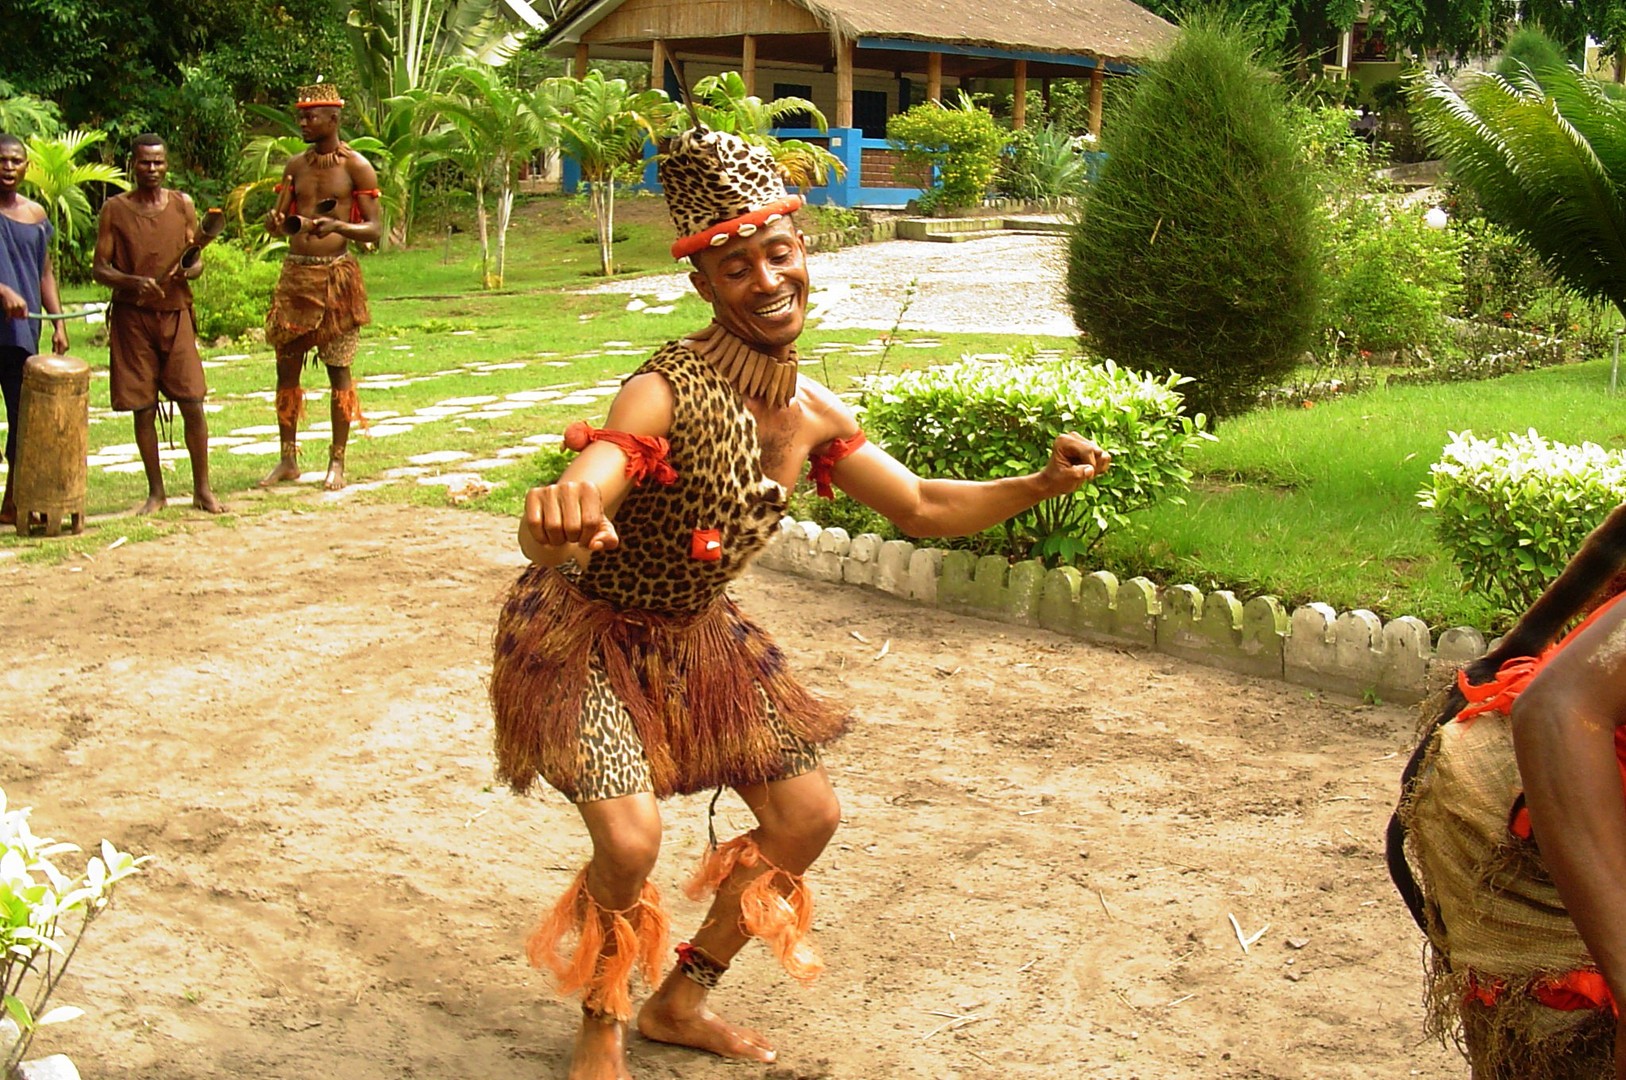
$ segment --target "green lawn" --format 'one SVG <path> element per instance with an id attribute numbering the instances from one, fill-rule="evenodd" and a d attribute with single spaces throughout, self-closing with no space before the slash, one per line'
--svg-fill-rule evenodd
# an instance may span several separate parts
<path id="1" fill-rule="evenodd" d="M 1489 605 L 1461 591 L 1459 575 L 1436 543 L 1415 495 L 1451 430 L 1495 434 L 1533 427 L 1551 439 L 1626 447 L 1626 409 L 1607 393 L 1608 363 L 1600 361 L 1481 382 L 1381 389 L 1300 409 L 1267 409 L 1228 423 L 1192 460 L 1197 482 L 1184 507 L 1167 505 L 1135 515 L 1132 528 L 1106 538 L 1089 568 L 1278 596 L 1293 605 L 1319 599 L 1340 609 L 1367 607 L 1385 617 L 1414 614 L 1434 626 L 1497 624 Z M 364 334 L 356 369 L 374 434 L 353 439 L 348 461 L 354 499 L 389 499 L 515 514 L 535 475 L 559 462 L 554 451 L 522 452 L 575 419 L 602 420 L 609 387 L 636 367 L 653 347 L 707 321 L 709 310 L 690 294 L 667 315 L 628 311 L 627 295 L 570 293 L 591 280 L 597 256 L 586 211 L 568 200 L 544 199 L 522 206 L 512 233 L 506 288 L 480 291 L 477 249 L 469 230 L 364 260 L 376 321 Z M 269 453 L 238 453 L 241 446 L 275 444 L 272 358 L 264 345 L 209 348 L 215 488 L 234 514 L 329 505 L 308 483 L 261 494 L 252 485 L 275 461 Z M 57 541 L 25 541 L 0 531 L 0 549 L 46 560 L 209 523 L 187 507 L 191 477 L 182 453 L 167 475 L 173 508 L 151 520 L 121 516 L 145 496 L 141 473 L 91 468 L 87 508 L 96 519 L 85 536 Z M 840 389 L 881 364 L 877 332 L 813 330 L 801 342 L 809 373 Z M 658 201 L 634 198 L 623 202 L 617 257 L 629 267 L 669 272 L 669 226 Z M 1026 346 L 1032 340 L 1001 335 L 902 334 L 883 362 L 889 371 Z M 107 413 L 106 348 L 79 342 L 73 351 L 93 363 L 91 450 L 105 463 L 109 449 L 133 450 L 129 419 Z M 495 487 L 482 497 L 422 481 L 505 453 L 506 464 L 476 470 Z M 301 463 L 312 473 L 325 467 L 326 432 L 307 433 Z M 467 453 L 462 461 L 413 465 L 408 459 L 439 450 Z M 326 421 L 326 397 L 310 401 L 310 421 Z M 420 409 L 461 411 L 410 425 Z M 403 467 L 423 471 L 366 491 Z M 100 289 L 68 289 L 70 299 L 99 299 Z M 309 372 L 307 388 L 326 386 L 320 369 Z M 1039 347 L 1071 348 L 1071 341 L 1052 338 Z"/>

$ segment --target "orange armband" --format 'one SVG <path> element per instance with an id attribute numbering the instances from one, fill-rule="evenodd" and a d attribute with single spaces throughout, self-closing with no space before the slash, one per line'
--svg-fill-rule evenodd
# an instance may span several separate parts
<path id="1" fill-rule="evenodd" d="M 832 439 L 821 448 L 814 451 L 810 456 L 809 480 L 814 483 L 817 495 L 822 498 L 834 499 L 832 477 L 835 464 L 854 453 L 868 442 L 861 429 L 851 437 Z"/>
<path id="2" fill-rule="evenodd" d="M 670 450 L 670 443 L 665 437 L 636 435 L 625 432 L 593 428 L 584 421 L 576 421 L 569 425 L 563 434 L 564 444 L 568 449 L 579 452 L 595 441 L 605 441 L 621 449 L 627 458 L 625 474 L 636 486 L 650 476 L 663 485 L 673 485 L 678 479 L 678 473 L 667 460 Z"/>

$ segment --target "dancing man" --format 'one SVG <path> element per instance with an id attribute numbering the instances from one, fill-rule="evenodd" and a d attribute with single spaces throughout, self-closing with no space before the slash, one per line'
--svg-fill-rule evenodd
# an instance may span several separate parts
<path id="1" fill-rule="evenodd" d="M 29 162 L 26 146 L 16 136 L 0 133 L 0 317 L 0 395 L 3 399 L 7 425 L 4 452 L 7 470 L 0 502 L 0 525 L 15 525 L 17 518 L 12 486 L 16 464 L 19 409 L 25 362 L 39 349 L 40 323 L 25 317 L 31 312 L 61 313 L 61 305 L 48 248 L 54 231 L 42 206 L 20 194 L 19 188 L 26 176 Z M 52 351 L 58 355 L 66 353 L 70 345 L 64 322 L 56 321 L 52 329 Z"/>
<path id="2" fill-rule="evenodd" d="M 979 482 L 919 478 L 863 436 L 851 410 L 830 390 L 799 375 L 795 343 L 803 327 L 809 291 L 805 243 L 792 218 L 802 199 L 787 194 L 768 153 L 727 134 L 696 129 L 679 136 L 660 162 L 660 177 L 679 236 L 673 256 L 691 258 L 694 289 L 714 308 L 712 324 L 662 348 L 621 386 L 602 429 L 572 423 L 565 442 L 580 453 L 557 483 L 529 491 L 518 542 L 532 564 L 515 583 L 498 623 L 492 684 L 499 776 L 520 794 L 544 780 L 576 804 L 592 843 L 592 858 L 526 944 L 532 963 L 552 968 L 561 994 L 580 995 L 583 1013 L 569 1072 L 571 1080 L 625 1079 L 625 1028 L 633 1018 L 629 984 L 635 966 L 656 990 L 636 1016 L 645 1038 L 768 1063 L 777 1055 L 767 1039 L 710 1012 L 706 998 L 750 937 L 763 938 L 793 979 L 810 980 L 823 968 L 808 939 L 813 903 L 803 875 L 831 839 L 841 812 L 818 750 L 845 730 L 846 717 L 797 683 L 777 646 L 729 600 L 724 590 L 770 540 L 804 465 L 826 497 L 838 486 L 917 536 L 961 535 L 982 530 L 1051 497 L 1069 494 L 1108 468 L 1109 455 L 1076 433 L 1059 434 L 1044 468 L 1025 477 Z M 757 819 L 755 830 L 708 849 L 686 892 L 712 899 L 710 912 L 661 980 L 667 917 L 650 876 L 661 844 L 660 798 L 725 786 L 737 791 Z"/>
<path id="3" fill-rule="evenodd" d="M 111 408 L 132 413 L 136 440 L 148 486 L 148 496 L 136 514 L 149 514 L 167 507 L 156 426 L 160 391 L 175 403 L 181 414 L 193 481 L 193 507 L 219 514 L 224 509 L 210 488 L 207 423 L 203 408 L 207 387 L 195 335 L 196 326 L 190 282 L 203 272 L 201 258 L 183 268 L 180 258 L 198 234 L 198 220 L 191 198 L 163 186 L 167 171 L 167 147 L 159 135 L 148 133 L 134 140 L 132 168 L 136 179 L 136 190 L 107 199 L 100 213 L 92 276 L 113 290 L 113 301 L 108 313 Z"/>
<path id="4" fill-rule="evenodd" d="M 351 423 L 363 421 L 351 372 L 361 327 L 371 321 L 360 265 L 349 250 L 349 243 L 375 244 L 381 236 L 378 179 L 369 161 L 338 138 L 343 101 L 333 84 L 320 83 L 298 89 L 297 111 L 301 135 L 310 148 L 289 159 L 266 225 L 273 234 L 290 234 L 290 245 L 266 320 L 267 341 L 276 349 L 277 379 L 276 406 L 280 443 L 280 461 L 259 483 L 263 488 L 299 477 L 297 426 L 305 411 L 300 369 L 311 350 L 327 368 L 331 390 L 330 410 L 332 434 L 324 488 L 337 491 L 345 485 L 345 455 Z"/>

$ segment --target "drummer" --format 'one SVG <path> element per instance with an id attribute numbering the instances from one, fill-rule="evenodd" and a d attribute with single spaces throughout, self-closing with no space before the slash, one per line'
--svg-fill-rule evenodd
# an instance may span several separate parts
<path id="1" fill-rule="evenodd" d="M 15 525 L 17 513 L 12 491 L 13 466 L 17 458 L 16 438 L 24 363 L 39 349 L 40 322 L 26 317 L 30 311 L 60 314 L 62 309 L 48 249 L 54 231 L 42 206 L 20 194 L 19 189 L 28 169 L 27 149 L 18 137 L 0 132 L 0 316 L 0 383 L 6 421 L 4 456 L 7 467 L 0 504 L 0 525 Z M 70 347 L 65 323 L 56 321 L 52 330 L 52 351 L 61 355 Z"/>

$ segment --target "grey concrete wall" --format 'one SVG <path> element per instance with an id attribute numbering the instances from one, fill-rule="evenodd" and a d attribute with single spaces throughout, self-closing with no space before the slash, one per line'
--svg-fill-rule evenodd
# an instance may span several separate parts
<path id="1" fill-rule="evenodd" d="M 1206 594 L 1190 584 L 1159 589 L 1142 577 L 1122 582 L 1106 571 L 1085 574 L 1073 568 L 1046 569 L 1038 560 L 1009 564 L 1004 558 L 931 548 L 866 534 L 850 538 L 844 530 L 788 519 L 760 558 L 760 565 L 824 581 L 874 588 L 900 598 L 1007 622 L 1040 627 L 1093 641 L 1150 650 L 1251 675 L 1274 678 L 1330 692 L 1394 702 L 1418 702 L 1461 664 L 1486 652 L 1484 635 L 1472 628 L 1447 629 L 1435 643 L 1423 621 L 1407 615 L 1385 623 L 1366 609 L 1339 613 L 1324 603 L 1310 603 L 1289 612 L 1278 599 L 1266 595 L 1243 601 L 1224 589 Z"/>

